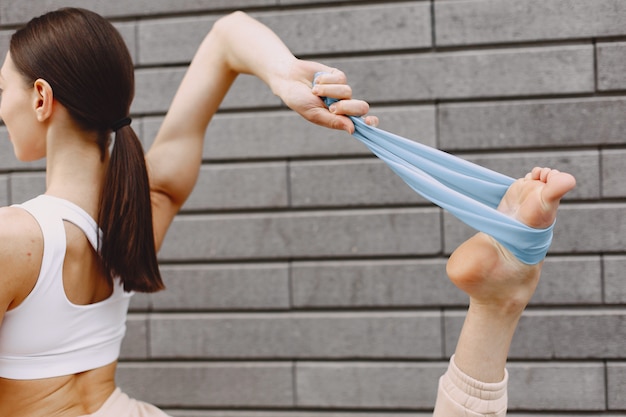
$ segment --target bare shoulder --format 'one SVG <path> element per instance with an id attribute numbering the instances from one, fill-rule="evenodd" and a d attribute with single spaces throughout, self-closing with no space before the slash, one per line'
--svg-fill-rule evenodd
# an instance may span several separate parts
<path id="1" fill-rule="evenodd" d="M 0 272 L 0 309 L 2 313 L 7 309 L 14 307 L 14 304 L 19 303 L 32 289 L 37 279 L 43 254 L 43 238 L 39 226 L 35 220 L 29 213 L 22 209 L 14 207 L 1 207 L 0 212 L 0 263 L 1 267 Z"/>
<path id="2" fill-rule="evenodd" d="M 38 223 L 26 210 L 16 207 L 0 207 L 0 238 L 0 248 L 9 249 L 20 243 L 29 242 L 34 239 L 41 241 L 42 237 Z"/>

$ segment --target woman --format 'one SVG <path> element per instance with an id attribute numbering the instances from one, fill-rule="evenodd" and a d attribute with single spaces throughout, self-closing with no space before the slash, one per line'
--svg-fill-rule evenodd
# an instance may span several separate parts
<path id="1" fill-rule="evenodd" d="M 271 31 L 241 12 L 219 19 L 201 45 L 175 97 L 160 130 L 145 159 L 128 117 L 134 87 L 132 62 L 120 36 L 104 18 L 82 9 L 64 9 L 36 18 L 14 35 L 0 75 L 3 96 L 0 111 L 19 159 L 27 161 L 46 157 L 46 194 L 21 205 L 0 209 L 0 411 L 1 417 L 166 416 L 153 406 L 130 399 L 115 386 L 114 377 L 129 299 L 133 291 L 153 292 L 163 288 L 155 257 L 170 223 L 192 190 L 199 171 L 205 129 L 238 73 L 254 74 L 263 80 L 286 104 L 308 120 L 334 129 L 354 130 L 346 115 L 365 115 L 368 103 L 353 99 L 342 72 L 311 62 L 297 60 Z M 487 236 L 479 234 L 456 251 L 449 264 L 450 278 L 471 297 L 470 309 L 451 368 L 441 379 L 436 416 L 476 415 L 495 406 L 500 416 L 506 409 L 506 397 L 492 395 L 493 402 L 466 401 L 467 397 L 497 387 L 497 394 L 506 393 L 505 363 L 509 344 L 518 319 L 536 284 L 540 267 L 520 264 Z M 573 185 L 573 178 L 551 170 L 535 170 L 510 188 L 501 208 L 533 227 L 545 227 L 554 219 L 559 200 Z M 318 95 L 341 99 L 328 112 Z M 314 90 L 311 85 L 315 72 L 327 73 L 318 77 Z M 368 124 L 377 125 L 376 117 L 368 117 Z"/>
<path id="2" fill-rule="evenodd" d="M 192 190 L 200 169 L 204 131 L 238 73 L 251 73 L 262 79 L 285 103 L 311 121 L 332 128 L 350 130 L 354 126 L 344 115 L 362 115 L 368 111 L 367 103 L 351 99 L 351 91 L 341 72 L 314 62 L 298 61 L 270 30 L 240 12 L 219 20 L 201 45 L 175 97 L 156 139 L 145 158 L 128 116 L 134 89 L 133 66 L 126 45 L 111 24 L 96 14 L 82 9 L 64 9 L 38 17 L 14 34 L 0 76 L 0 87 L 3 91 L 0 113 L 12 140 L 16 156 L 24 162 L 46 157 L 46 194 L 19 206 L 0 208 L 0 416 L 74 417 L 96 412 L 106 403 L 118 408 L 103 415 L 165 415 L 151 406 L 129 401 L 115 388 L 114 377 L 130 295 L 133 291 L 152 292 L 163 288 L 155 257 L 170 223 Z M 318 78 L 317 93 L 342 99 L 331 113 L 311 90 L 312 75 L 319 71 L 329 73 Z"/>

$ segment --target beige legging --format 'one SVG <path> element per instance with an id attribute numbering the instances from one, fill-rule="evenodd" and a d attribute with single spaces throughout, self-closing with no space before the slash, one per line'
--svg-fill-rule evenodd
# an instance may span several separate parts
<path id="1" fill-rule="evenodd" d="M 508 373 L 505 369 L 505 376 L 502 382 L 494 383 L 483 383 L 465 374 L 456 366 L 453 355 L 450 361 L 447 372 L 440 378 L 437 399 L 434 413 L 434 417 L 505 417 L 507 410 L 507 391 Z"/>
<path id="2" fill-rule="evenodd" d="M 94 413 L 83 416 L 81 417 L 171 417 L 154 406 L 131 398 L 130 398 L 118 388 L 117 388 L 99 409 L 99 410 Z"/>

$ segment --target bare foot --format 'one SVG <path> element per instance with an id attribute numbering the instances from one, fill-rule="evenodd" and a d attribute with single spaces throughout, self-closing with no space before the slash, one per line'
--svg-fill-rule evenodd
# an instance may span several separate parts
<path id="1" fill-rule="evenodd" d="M 447 273 L 453 283 L 470 296 L 471 303 L 495 308 L 503 312 L 521 312 L 527 304 L 535 290 L 539 278 L 542 262 L 535 265 L 528 265 L 521 262 L 493 238 L 483 233 L 478 233 L 458 247 L 451 256 L 447 265 Z M 535 168 L 524 177 L 514 182 L 507 191 L 500 204 L 498 210 L 519 220 L 529 226 L 536 228 L 547 228 L 554 222 L 561 198 L 575 186 L 575 178 L 569 174 L 546 168 Z"/>

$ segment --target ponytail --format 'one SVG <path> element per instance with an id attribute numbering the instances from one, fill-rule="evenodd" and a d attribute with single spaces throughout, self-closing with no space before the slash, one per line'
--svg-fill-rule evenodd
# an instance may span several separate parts
<path id="1" fill-rule="evenodd" d="M 133 129 L 128 125 L 130 118 L 127 123 L 116 127 L 114 143 L 104 182 L 98 218 L 98 222 L 103 234 L 100 251 L 106 276 L 111 281 L 118 276 L 126 291 L 155 292 L 164 288 L 158 267 L 153 230 L 149 183 L 142 146 Z"/>
<path id="2" fill-rule="evenodd" d="M 127 291 L 152 292 L 165 288 L 158 269 L 153 231 L 149 184 L 142 147 L 127 117 L 111 123 L 122 115 L 128 115 L 134 93 L 134 68 L 131 56 L 122 37 L 112 24 L 97 14 L 81 8 L 63 8 L 35 18 L 12 35 L 9 50 L 14 63 L 28 85 L 32 85 L 39 78 L 45 79 L 51 86 L 56 100 L 66 108 L 76 123 L 86 132 L 97 132 L 97 140 L 103 162 L 108 152 L 111 131 L 115 133 L 115 140 L 104 181 L 97 221 L 103 233 L 100 250 L 105 274 L 111 282 L 118 276 Z"/>

